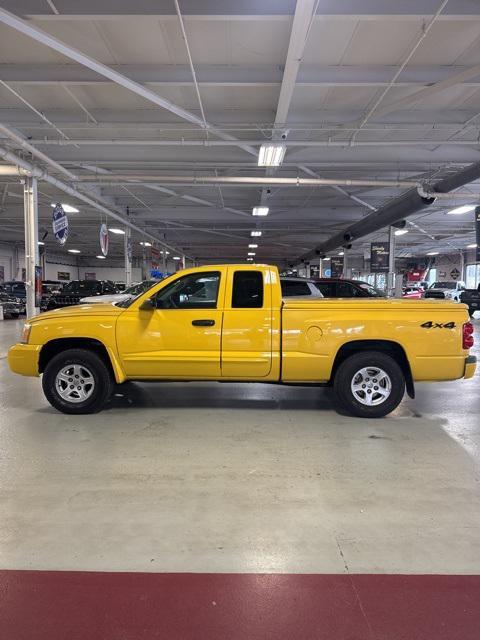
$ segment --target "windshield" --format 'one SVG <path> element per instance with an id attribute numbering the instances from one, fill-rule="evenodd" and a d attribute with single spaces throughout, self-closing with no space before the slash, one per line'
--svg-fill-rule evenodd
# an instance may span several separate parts
<path id="1" fill-rule="evenodd" d="M 127 308 L 141 295 L 146 291 L 161 281 L 150 280 L 149 281 L 145 281 L 137 285 L 135 285 L 135 288 L 141 289 L 136 294 L 126 289 L 125 293 L 130 293 L 131 297 L 116 303 L 116 307 Z M 171 278 L 171 277 L 176 274 L 172 274 L 161 280 L 163 282 Z M 134 287 L 131 287 L 132 290 Z"/>
<path id="2" fill-rule="evenodd" d="M 65 294 L 81 294 L 85 295 L 99 293 L 101 290 L 101 284 L 97 281 L 72 281 L 64 286 L 62 293 Z"/>
<path id="3" fill-rule="evenodd" d="M 436 288 L 434 289 L 456 289 L 456 282 L 454 281 L 446 281 L 442 282 L 436 282 L 431 285 L 430 289 Z"/>
<path id="4" fill-rule="evenodd" d="M 133 296 L 137 296 L 142 293 L 146 291 L 150 288 L 155 284 L 159 282 L 158 280 L 147 280 L 140 283 L 138 283 L 127 288 L 125 290 L 123 293 Z"/>

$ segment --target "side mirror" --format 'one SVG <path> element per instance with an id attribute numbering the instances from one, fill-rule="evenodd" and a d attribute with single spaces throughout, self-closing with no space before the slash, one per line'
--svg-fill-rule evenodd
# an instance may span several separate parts
<path id="1" fill-rule="evenodd" d="M 152 311 L 155 309 L 155 305 L 153 300 L 152 298 L 148 298 L 141 304 L 142 305 L 138 308 L 143 311 Z"/>

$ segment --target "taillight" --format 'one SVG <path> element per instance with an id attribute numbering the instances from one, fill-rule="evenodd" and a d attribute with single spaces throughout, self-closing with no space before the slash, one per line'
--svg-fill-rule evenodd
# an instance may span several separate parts
<path id="1" fill-rule="evenodd" d="M 474 330 L 473 323 L 468 322 L 463 325 L 463 339 L 462 343 L 463 349 L 469 349 L 473 347 L 474 343 L 474 339 L 473 334 Z"/>

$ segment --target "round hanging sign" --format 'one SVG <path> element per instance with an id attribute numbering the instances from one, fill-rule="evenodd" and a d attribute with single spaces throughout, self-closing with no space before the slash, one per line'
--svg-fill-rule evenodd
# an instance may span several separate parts
<path id="1" fill-rule="evenodd" d="M 54 208 L 52 216 L 52 222 L 53 232 L 57 240 L 61 245 L 65 244 L 68 237 L 68 219 L 62 206 L 60 203 L 57 203 Z"/>
<path id="2" fill-rule="evenodd" d="M 107 256 L 108 252 L 109 244 L 109 237 L 107 225 L 103 223 L 100 228 L 100 235 L 99 233 L 101 251 L 104 256 Z"/>

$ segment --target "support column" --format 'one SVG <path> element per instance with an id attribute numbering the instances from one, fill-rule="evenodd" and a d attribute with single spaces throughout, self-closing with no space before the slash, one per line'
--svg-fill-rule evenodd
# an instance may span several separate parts
<path id="1" fill-rule="evenodd" d="M 162 271 L 165 277 L 167 270 L 167 261 L 166 250 L 165 247 L 162 251 Z"/>
<path id="2" fill-rule="evenodd" d="M 26 277 L 25 281 L 26 289 L 26 308 L 27 318 L 37 315 L 40 311 L 35 302 L 35 288 L 36 268 L 39 264 L 38 231 L 38 208 L 37 185 L 37 178 L 25 178 L 24 185 L 24 215 L 25 237 L 25 263 Z"/>
<path id="3" fill-rule="evenodd" d="M 350 278 L 349 274 L 348 263 L 348 251 L 345 247 L 343 250 L 344 255 L 343 256 L 343 278 L 348 279 Z"/>
<path id="4" fill-rule="evenodd" d="M 186 267 L 186 260 L 185 255 L 182 255 L 182 261 L 181 259 L 182 267 L 184 270 Z"/>
<path id="5" fill-rule="evenodd" d="M 147 265 L 146 248 L 144 243 L 143 242 L 142 249 L 142 281 L 147 279 L 148 278 L 147 271 Z"/>
<path id="6" fill-rule="evenodd" d="M 131 230 L 130 226 L 125 228 L 124 243 L 125 267 L 125 281 L 127 287 L 131 285 L 132 281 L 132 249 Z"/>
<path id="7" fill-rule="evenodd" d="M 390 225 L 389 232 L 389 266 L 387 278 L 387 291 L 388 295 L 395 295 L 395 252 L 396 238 L 395 234 L 396 228 Z"/>

